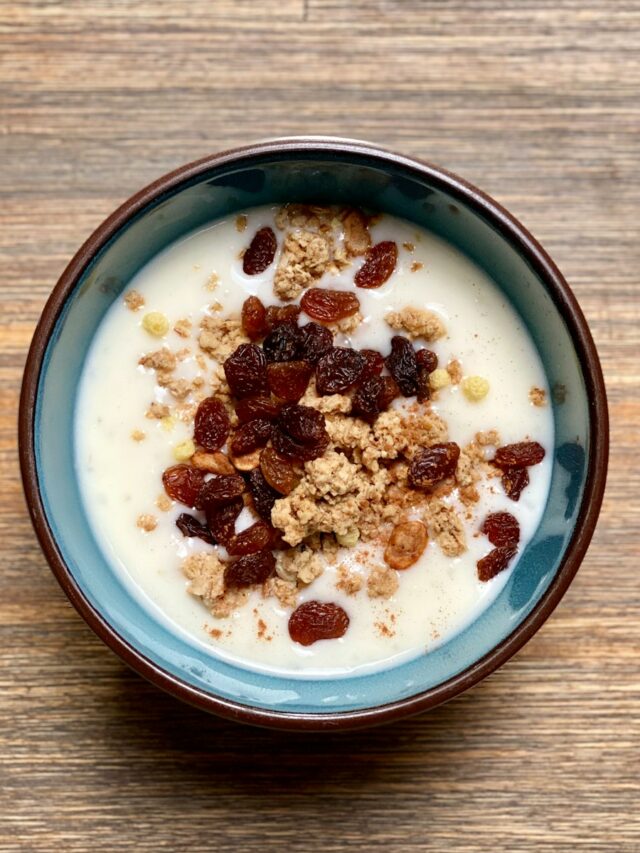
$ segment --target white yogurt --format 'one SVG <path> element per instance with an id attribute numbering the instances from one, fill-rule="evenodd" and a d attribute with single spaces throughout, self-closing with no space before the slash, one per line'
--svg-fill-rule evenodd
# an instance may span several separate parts
<path id="1" fill-rule="evenodd" d="M 267 304 L 277 303 L 272 290 L 273 266 L 260 276 L 244 276 L 238 254 L 259 227 L 273 224 L 275 207 L 250 209 L 245 233 L 237 233 L 234 216 L 192 233 L 153 258 L 129 283 L 146 301 L 145 308 L 133 314 L 119 299 L 103 320 L 88 354 L 78 397 L 76 419 L 76 459 L 85 506 L 99 544 L 117 572 L 155 617 L 210 653 L 246 667 L 304 677 L 326 677 L 380 669 L 433 649 L 472 622 L 501 591 L 513 567 L 486 584 L 477 580 L 476 561 L 492 548 L 485 537 L 476 534 L 486 513 L 504 508 L 517 517 L 521 527 L 520 553 L 535 531 L 546 504 L 551 472 L 551 456 L 529 470 L 531 481 L 517 504 L 505 497 L 497 479 L 481 486 L 473 522 L 466 522 L 468 550 L 459 558 L 447 558 L 432 540 L 416 565 L 399 574 L 400 586 L 391 600 L 370 599 L 365 589 L 350 598 L 336 590 L 336 566 L 347 559 L 358 572 L 357 548 L 332 565 L 299 596 L 299 602 L 312 599 L 335 601 L 346 609 L 351 621 L 345 637 L 304 647 L 291 642 L 286 628 L 290 611 L 256 593 L 228 619 L 215 620 L 199 600 L 189 594 L 179 565 L 188 554 L 211 547 L 197 540 L 183 538 L 174 523 L 184 506 L 161 512 L 156 508 L 163 470 L 174 463 L 173 447 L 192 434 L 192 427 L 178 422 L 170 433 L 157 421 L 144 418 L 150 401 L 171 402 L 156 385 L 154 373 L 138 366 L 139 357 L 165 344 L 175 351 L 188 344 L 195 354 L 198 324 L 215 300 L 223 305 L 223 314 L 238 313 L 246 296 L 255 293 Z M 371 229 L 374 242 L 387 239 L 415 244 L 412 253 L 401 247 L 396 273 L 378 290 L 357 290 L 364 321 L 350 339 L 354 346 L 388 351 L 392 332 L 382 318 L 388 311 L 410 305 L 437 311 L 445 321 L 449 335 L 432 345 L 442 365 L 457 357 L 466 375 L 481 375 L 490 381 L 490 393 L 481 403 L 469 403 L 457 385 L 443 390 L 433 408 L 448 422 L 450 439 L 463 446 L 479 431 L 497 428 L 504 444 L 531 438 L 550 448 L 554 442 L 551 407 L 533 407 L 527 395 L 533 385 L 549 391 L 540 358 L 520 318 L 493 282 L 474 264 L 444 240 L 409 223 L 386 216 Z M 171 330 L 161 343 L 141 328 L 142 315 L 151 310 L 163 312 L 172 322 L 185 316 L 193 320 L 194 338 L 186 342 Z M 322 285 L 353 288 L 353 266 L 337 277 L 323 276 Z M 149 534 L 136 527 L 138 515 L 154 513 L 159 525 Z M 199 371 L 192 357 L 180 366 L 183 376 L 192 377 Z M 213 294 L 205 286 L 214 271 L 221 281 Z M 136 427 L 147 434 L 138 444 L 129 437 Z M 265 638 L 257 638 L 258 619 L 266 623 Z M 213 627 L 223 633 L 215 640 L 209 632 Z M 410 271 L 415 262 L 424 264 L 421 270 Z"/>

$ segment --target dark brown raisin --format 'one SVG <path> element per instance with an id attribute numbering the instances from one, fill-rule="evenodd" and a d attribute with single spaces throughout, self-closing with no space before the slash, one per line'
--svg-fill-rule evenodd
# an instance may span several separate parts
<path id="1" fill-rule="evenodd" d="M 333 336 L 330 330 L 325 327 L 313 322 L 310 322 L 301 327 L 301 340 L 299 353 L 301 358 L 310 363 L 315 365 L 323 355 L 331 349 L 333 345 Z"/>
<path id="2" fill-rule="evenodd" d="M 266 359 L 269 363 L 286 362 L 298 359 L 302 335 L 300 327 L 290 322 L 286 322 L 277 326 L 268 334 L 263 343 L 263 348 Z"/>
<path id="3" fill-rule="evenodd" d="M 378 351 L 369 349 L 364 349 L 359 351 L 366 361 L 363 371 L 360 378 L 360 382 L 361 382 L 371 377 L 380 375 L 384 366 L 384 358 Z"/>
<path id="4" fill-rule="evenodd" d="M 418 402 L 422 403 L 428 401 L 431 397 L 431 390 L 429 382 L 429 372 L 427 368 L 423 366 L 418 366 L 416 378 L 416 394 Z"/>
<path id="5" fill-rule="evenodd" d="M 263 337 L 268 331 L 266 320 L 266 310 L 260 299 L 256 296 L 250 296 L 243 302 L 241 317 L 243 330 L 250 340 L 255 341 Z"/>
<path id="6" fill-rule="evenodd" d="M 477 569 L 479 580 L 483 582 L 487 582 L 506 568 L 511 560 L 515 555 L 517 550 L 515 546 L 504 546 L 495 548 L 477 562 Z"/>
<path id="7" fill-rule="evenodd" d="M 505 468 L 501 480 L 506 495 L 516 503 L 519 499 L 522 492 L 529 483 L 530 479 L 526 468 Z"/>
<path id="8" fill-rule="evenodd" d="M 280 404 L 271 400 L 269 396 L 246 397 L 238 401 L 236 407 L 236 414 L 240 423 L 242 424 L 253 420 L 264 419 L 272 421 L 276 419 L 280 408 Z"/>
<path id="9" fill-rule="evenodd" d="M 236 534 L 227 542 L 225 547 L 230 555 L 235 556 L 242 556 L 259 552 L 269 547 L 272 539 L 272 527 L 263 521 L 257 521 L 249 527 Z"/>
<path id="10" fill-rule="evenodd" d="M 271 437 L 272 425 L 270 421 L 265 419 L 256 419 L 248 422 L 239 427 L 236 431 L 230 443 L 230 449 L 234 456 L 242 456 L 250 453 L 257 449 L 265 446 Z"/>
<path id="11" fill-rule="evenodd" d="M 290 636 L 292 640 L 304 646 L 308 646 L 320 640 L 336 639 L 344 636 L 348 628 L 350 620 L 343 608 L 334 603 L 326 603 L 313 600 L 301 604 L 290 616 L 288 626 Z"/>
<path id="12" fill-rule="evenodd" d="M 419 367 L 424 367 L 430 373 L 437 369 L 438 365 L 438 357 L 433 351 L 423 348 L 416 351 L 416 361 Z"/>
<path id="13" fill-rule="evenodd" d="M 279 427 L 294 440 L 306 445 L 315 445 L 328 442 L 328 435 L 326 431 L 326 422 L 324 414 L 310 407 L 296 404 L 286 404 L 281 409 L 277 422 Z"/>
<path id="14" fill-rule="evenodd" d="M 270 266 L 274 259 L 277 248 L 277 241 L 273 230 L 269 227 L 263 227 L 256 232 L 249 246 L 246 250 L 243 257 L 243 270 L 245 274 L 250 275 L 259 274 L 263 272 Z"/>
<path id="15" fill-rule="evenodd" d="M 487 537 L 492 544 L 497 547 L 517 545 L 520 537 L 520 527 L 516 518 L 508 512 L 501 511 L 489 514 L 484 521 L 481 530 Z"/>
<path id="16" fill-rule="evenodd" d="M 244 397 L 268 394 L 268 387 L 266 366 L 267 362 L 265 355 L 261 348 L 255 344 L 241 344 L 226 360 L 223 365 L 227 381 L 232 392 L 237 397 Z"/>
<path id="17" fill-rule="evenodd" d="M 400 396 L 400 391 L 396 383 L 392 377 L 388 376 L 381 377 L 382 388 L 378 395 L 378 403 L 379 411 L 382 412 L 387 410 L 393 400 Z"/>
<path id="18" fill-rule="evenodd" d="M 276 500 L 282 496 L 270 486 L 264 477 L 260 468 L 255 468 L 249 473 L 248 480 L 249 489 L 252 497 L 254 508 L 260 517 L 270 522 L 271 518 L 271 511 Z"/>
<path id="19" fill-rule="evenodd" d="M 225 586 L 229 588 L 240 588 L 263 583 L 273 574 L 275 567 L 275 558 L 270 550 L 264 550 L 240 558 L 226 567 L 224 578 Z"/>
<path id="20" fill-rule="evenodd" d="M 216 542 L 225 545 L 232 539 L 235 534 L 235 523 L 243 508 L 244 504 L 242 498 L 238 498 L 226 505 L 221 507 L 209 507 L 206 511 L 207 524 Z"/>
<path id="21" fill-rule="evenodd" d="M 428 448 L 419 450 L 412 459 L 409 470 L 409 483 L 413 488 L 430 489 L 445 478 L 450 477 L 454 474 L 460 453 L 460 447 L 454 442 L 435 444 Z"/>
<path id="22" fill-rule="evenodd" d="M 271 392 L 279 399 L 291 402 L 298 401 L 305 392 L 313 372 L 312 366 L 305 361 L 295 360 L 297 361 L 281 362 L 268 365 L 268 379 Z"/>
<path id="23" fill-rule="evenodd" d="M 162 478 L 165 491 L 170 498 L 190 507 L 195 507 L 198 502 L 198 497 L 205 481 L 206 472 L 185 464 L 180 464 L 171 467 L 164 471 Z"/>
<path id="24" fill-rule="evenodd" d="M 313 319 L 326 323 L 334 322 L 356 314 L 361 304 L 353 292 L 333 290 L 322 288 L 309 288 L 301 298 L 301 306 L 305 313 Z"/>
<path id="25" fill-rule="evenodd" d="M 316 381 L 318 393 L 322 395 L 338 394 L 343 393 L 355 385 L 360 379 L 366 364 L 366 359 L 358 351 L 343 347 L 334 347 L 319 360 L 316 369 Z"/>
<path id="26" fill-rule="evenodd" d="M 215 397 L 209 397 L 200 403 L 195 415 L 194 428 L 194 438 L 197 444 L 206 450 L 211 452 L 219 450 L 224 444 L 228 437 L 230 429 L 230 420 L 224 404 Z"/>
<path id="27" fill-rule="evenodd" d="M 405 337 L 397 335 L 392 337 L 391 344 L 391 353 L 385 360 L 385 364 L 398 386 L 402 394 L 406 397 L 414 396 L 417 391 L 417 364 L 415 351 L 410 341 Z"/>
<path id="28" fill-rule="evenodd" d="M 286 305 L 284 306 L 269 306 L 266 310 L 266 324 L 269 331 L 284 323 L 290 323 L 297 325 L 298 319 L 301 309 L 299 305 Z"/>
<path id="29" fill-rule="evenodd" d="M 267 483 L 278 492 L 284 495 L 288 495 L 298 484 L 300 480 L 300 476 L 289 462 L 281 457 L 274 448 L 268 447 L 261 453 L 260 460 L 260 469 Z"/>
<path id="30" fill-rule="evenodd" d="M 210 479 L 206 481 L 201 490 L 198 499 L 198 506 L 207 509 L 223 506 L 232 502 L 243 494 L 245 487 L 245 483 L 242 477 L 236 474 L 230 475 L 213 475 Z"/>
<path id="31" fill-rule="evenodd" d="M 374 375 L 359 384 L 357 389 L 352 398 L 352 413 L 368 421 L 373 421 L 381 411 L 379 404 L 379 397 L 383 389 L 383 382 L 381 377 Z"/>
<path id="32" fill-rule="evenodd" d="M 532 441 L 528 442 L 522 442 L 504 446 L 497 449 L 493 462 L 497 466 L 504 469 L 509 468 L 522 468 L 538 464 L 542 461 L 545 455 L 545 449 L 537 442 Z"/>
<path id="33" fill-rule="evenodd" d="M 215 540 L 207 526 L 203 524 L 193 516 L 187 513 L 183 513 L 176 519 L 176 525 L 185 537 L 195 538 L 199 538 L 211 545 L 216 544 Z"/>
<path id="34" fill-rule="evenodd" d="M 375 245 L 368 250 L 363 264 L 356 274 L 354 279 L 357 287 L 370 289 L 379 287 L 389 279 L 396 267 L 398 252 L 396 243 L 392 241 L 384 241 Z"/>
<path id="35" fill-rule="evenodd" d="M 275 429 L 272 440 L 274 448 L 285 459 L 291 462 L 300 462 L 309 461 L 321 457 L 329 444 L 328 437 L 326 442 L 316 445 L 306 445 L 295 440 L 279 429 Z"/>

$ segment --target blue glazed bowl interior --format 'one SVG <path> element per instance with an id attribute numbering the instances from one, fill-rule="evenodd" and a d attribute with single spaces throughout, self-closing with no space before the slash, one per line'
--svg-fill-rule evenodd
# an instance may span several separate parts
<path id="1" fill-rule="evenodd" d="M 217 167 L 163 195 L 127 222 L 89 265 L 66 304 L 48 345 L 40 377 L 34 423 L 37 474 L 47 519 L 61 553 L 82 594 L 122 638 L 162 670 L 196 688 L 247 706 L 276 711 L 307 713 L 334 713 L 375 707 L 418 694 L 444 682 L 472 665 L 507 637 L 532 610 L 552 581 L 574 528 L 582 499 L 589 442 L 588 402 L 582 371 L 568 330 L 541 280 L 513 246 L 475 211 L 406 166 L 383 164 L 366 154 L 302 153 L 269 153 Z M 559 396 L 553 401 L 556 443 L 550 495 L 541 524 L 499 597 L 471 626 L 432 653 L 377 674 L 318 681 L 291 679 L 245 670 L 221 661 L 159 624 L 129 592 L 98 548 L 85 513 L 74 471 L 73 421 L 76 392 L 88 348 L 101 319 L 135 273 L 159 250 L 200 225 L 248 206 L 285 201 L 308 201 L 357 204 L 408 219 L 444 237 L 478 263 L 501 287 L 525 321 L 541 354 L 551 387 L 563 386 L 565 401 Z"/>

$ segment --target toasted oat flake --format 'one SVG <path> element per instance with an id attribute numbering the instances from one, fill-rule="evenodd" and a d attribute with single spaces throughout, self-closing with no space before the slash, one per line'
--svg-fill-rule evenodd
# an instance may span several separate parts
<path id="1" fill-rule="evenodd" d="M 134 312 L 138 310 L 146 304 L 143 296 L 135 290 L 129 290 L 124 297 L 124 303 L 128 309 Z"/>
<path id="2" fill-rule="evenodd" d="M 187 338 L 190 336 L 192 329 L 192 322 L 187 318 L 182 318 L 177 321 L 174 325 L 174 330 L 180 337 Z"/>
<path id="3" fill-rule="evenodd" d="M 150 405 L 145 415 L 145 418 L 163 420 L 169 417 L 170 413 L 169 406 L 154 401 Z"/>
<path id="4" fill-rule="evenodd" d="M 309 231 L 301 230 L 288 233 L 285 238 L 281 256 L 274 277 L 274 290 L 276 295 L 283 300 L 289 300 L 297 298 L 303 290 L 320 278 L 325 271 L 330 261 L 329 241 L 323 236 Z"/>
<path id="5" fill-rule="evenodd" d="M 410 268 L 410 272 L 414 273 L 421 270 L 424 266 L 422 262 L 415 261 L 411 264 Z"/>
<path id="6" fill-rule="evenodd" d="M 216 290 L 220 282 L 220 276 L 216 272 L 212 272 L 205 283 L 205 290 L 212 292 Z"/>

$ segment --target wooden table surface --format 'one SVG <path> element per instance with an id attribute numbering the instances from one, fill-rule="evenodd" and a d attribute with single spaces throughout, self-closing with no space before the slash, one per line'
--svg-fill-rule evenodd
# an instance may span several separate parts
<path id="1" fill-rule="evenodd" d="M 640 319 L 640 2 L 634 0 L 324 0 L 1 0 L 0 5 L 0 479 L 0 850 L 390 851 L 640 851 L 640 602 L 639 527 Z M 590 323 L 605 369 L 613 428 L 609 484 L 599 527 L 589 553 L 567 597 L 537 637 L 508 665 L 470 693 L 428 714 L 378 730 L 340 736 L 298 736 L 239 727 L 183 706 L 130 672 L 84 625 L 57 586 L 36 543 L 22 497 L 16 453 L 16 414 L 22 367 L 32 331 L 47 296 L 71 254 L 110 211 L 138 188 L 185 161 L 257 138 L 298 132 L 362 137 L 440 164 L 478 184 L 513 211 L 541 239 L 572 284 Z"/>

